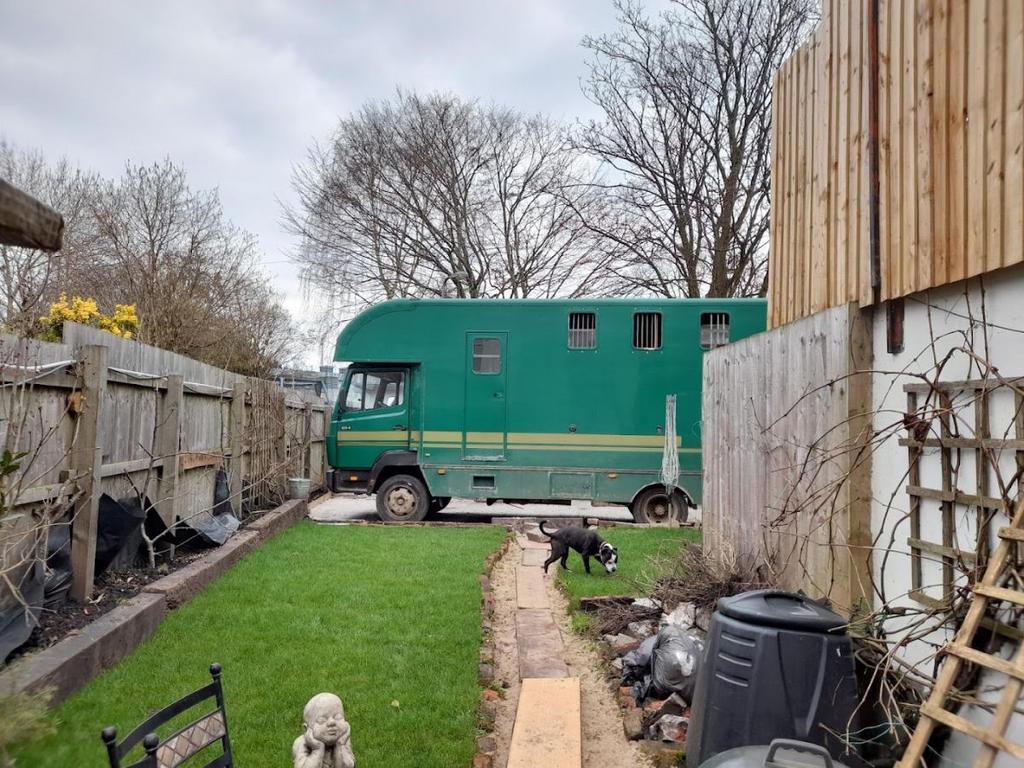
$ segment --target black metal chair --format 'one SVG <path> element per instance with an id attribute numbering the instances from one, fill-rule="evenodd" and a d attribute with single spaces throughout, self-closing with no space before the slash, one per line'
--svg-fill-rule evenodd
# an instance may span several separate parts
<path id="1" fill-rule="evenodd" d="M 136 728 L 121 742 L 117 743 L 117 729 L 111 726 L 103 730 L 102 739 L 106 746 L 111 768 L 176 768 L 217 741 L 221 741 L 222 753 L 206 764 L 203 768 L 233 768 L 233 764 L 221 679 L 221 666 L 215 663 L 210 666 L 212 682 L 157 712 Z M 203 704 L 215 699 L 216 708 L 161 741 L 155 729 L 192 708 Z M 120 762 L 141 742 L 146 756 L 130 765 Z"/>

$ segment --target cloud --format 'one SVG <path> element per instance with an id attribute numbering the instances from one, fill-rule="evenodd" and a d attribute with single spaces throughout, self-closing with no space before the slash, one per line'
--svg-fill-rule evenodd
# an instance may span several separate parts
<path id="1" fill-rule="evenodd" d="M 338 118 L 371 98 L 388 98 L 396 88 L 448 91 L 567 119 L 593 112 L 577 87 L 584 68 L 580 37 L 614 28 L 612 0 L 347 0 L 343 2 L 264 0 L 145 2 L 122 0 L 94 3 L 59 0 L 36 3 L 0 0 L 0 135 L 21 146 L 38 148 L 51 157 L 62 155 L 108 176 L 118 175 L 125 161 L 152 162 L 167 155 L 187 166 L 194 186 L 219 188 L 228 217 L 258 236 L 277 285 L 288 292 L 290 308 L 302 307 L 294 267 L 283 262 L 292 244 L 280 225 L 279 199 L 291 200 L 290 174 L 313 140 L 327 137 Z"/>

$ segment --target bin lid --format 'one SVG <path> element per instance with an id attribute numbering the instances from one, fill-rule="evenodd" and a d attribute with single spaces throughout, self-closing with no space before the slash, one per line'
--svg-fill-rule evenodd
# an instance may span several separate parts
<path id="1" fill-rule="evenodd" d="M 787 629 L 797 629 L 825 633 L 843 629 L 848 622 L 842 617 L 805 596 L 779 590 L 766 589 L 748 592 L 718 600 L 717 611 L 731 618 L 756 625 Z"/>
<path id="2" fill-rule="evenodd" d="M 849 768 L 845 764 L 835 761 L 824 748 L 813 744 L 785 739 L 775 739 L 770 745 L 748 746 L 735 748 L 718 754 L 701 764 L 699 768 Z"/>

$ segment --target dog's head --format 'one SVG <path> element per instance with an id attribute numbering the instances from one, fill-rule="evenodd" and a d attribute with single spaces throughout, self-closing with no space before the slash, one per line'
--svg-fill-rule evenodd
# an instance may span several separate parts
<path id="1" fill-rule="evenodd" d="M 615 573 L 617 569 L 618 552 L 616 548 L 607 542 L 602 542 L 598 553 L 597 558 L 605 568 L 608 573 Z"/>

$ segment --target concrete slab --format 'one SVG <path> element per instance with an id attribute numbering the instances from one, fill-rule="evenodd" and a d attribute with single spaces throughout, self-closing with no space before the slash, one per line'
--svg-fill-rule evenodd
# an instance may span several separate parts
<path id="1" fill-rule="evenodd" d="M 513 520 L 529 520 L 529 525 L 535 526 L 537 519 L 578 518 L 585 510 L 587 517 L 627 521 L 632 519 L 628 510 L 623 507 L 602 507 L 592 510 L 589 505 L 575 506 L 534 504 L 520 505 L 506 504 L 499 502 L 489 506 L 486 502 L 454 498 L 445 510 L 430 519 L 441 521 L 448 520 L 502 523 Z M 354 494 L 340 494 L 312 503 L 309 512 L 310 519 L 323 522 L 343 522 L 357 520 L 377 520 L 374 496 Z M 520 524 L 516 527 L 524 528 L 527 524 Z"/>
<path id="2" fill-rule="evenodd" d="M 511 743 L 507 768 L 534 768 L 539 765 L 548 768 L 580 768 L 582 763 L 581 701 L 579 677 L 558 679 L 523 679 Z"/>
<path id="3" fill-rule="evenodd" d="M 548 609 L 519 609 L 516 617 L 520 675 L 521 679 L 534 678 L 551 678 L 568 677 L 568 669 L 563 660 L 564 648 L 560 633 Z"/>
<path id="4" fill-rule="evenodd" d="M 548 556 L 548 551 L 544 549 L 532 548 L 524 548 L 522 555 L 522 566 L 542 567 Z"/>
<path id="5" fill-rule="evenodd" d="M 550 605 L 543 576 L 543 570 L 537 567 L 521 565 L 517 566 L 516 577 L 517 607 L 529 609 L 548 609 Z"/>

